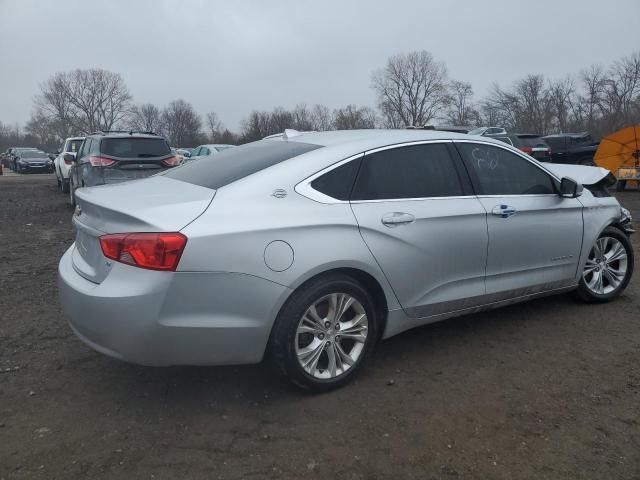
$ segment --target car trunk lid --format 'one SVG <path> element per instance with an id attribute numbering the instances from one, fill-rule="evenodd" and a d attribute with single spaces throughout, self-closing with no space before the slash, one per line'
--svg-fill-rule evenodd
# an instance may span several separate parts
<path id="1" fill-rule="evenodd" d="M 75 247 L 72 256 L 75 270 L 85 278 L 99 284 L 109 272 L 111 263 L 102 253 L 99 236 L 110 233 L 145 232 L 178 232 L 204 212 L 214 197 L 215 190 L 159 176 L 137 181 L 76 190 L 77 207 L 72 221 L 77 229 Z"/>

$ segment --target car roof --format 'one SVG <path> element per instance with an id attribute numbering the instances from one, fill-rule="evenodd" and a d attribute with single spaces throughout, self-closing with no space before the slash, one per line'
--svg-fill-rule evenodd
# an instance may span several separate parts
<path id="1" fill-rule="evenodd" d="M 546 136 L 542 138 L 564 138 L 562 137 L 580 138 L 590 136 L 589 132 L 580 132 L 578 133 L 563 133 L 546 135 Z"/>
<path id="2" fill-rule="evenodd" d="M 416 141 L 441 140 L 490 140 L 492 138 L 438 130 L 410 129 L 370 129 L 366 130 L 346 130 L 315 132 L 298 132 L 294 130 L 288 130 L 284 133 L 270 136 L 262 141 L 289 141 L 307 143 L 327 147 L 337 146 L 349 144 L 356 144 L 373 148 L 382 145 L 388 145 Z"/>
<path id="3" fill-rule="evenodd" d="M 85 137 L 69 137 L 64 141 L 84 140 Z"/>
<path id="4" fill-rule="evenodd" d="M 235 145 L 225 144 L 202 144 L 204 145 L 200 145 L 200 147 L 231 147 Z"/>

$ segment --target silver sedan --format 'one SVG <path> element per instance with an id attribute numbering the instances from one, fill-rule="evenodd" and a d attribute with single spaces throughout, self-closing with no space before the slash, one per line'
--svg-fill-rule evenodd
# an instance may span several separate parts
<path id="1" fill-rule="evenodd" d="M 488 138 L 437 131 L 385 130 L 302 133 L 288 130 L 280 135 L 221 152 L 214 162 L 194 162 L 141 181 L 78 190 L 74 223 L 78 236 L 59 263 L 59 287 L 62 304 L 76 335 L 95 350 L 122 360 L 147 365 L 209 365 L 255 363 L 268 356 L 279 373 L 297 385 L 317 392 L 344 385 L 358 372 L 380 339 L 438 320 L 570 290 L 586 302 L 606 302 L 623 293 L 633 272 L 633 253 L 628 237 L 631 231 L 629 215 L 607 191 L 612 175 L 596 167 L 543 164 L 503 143 Z"/>

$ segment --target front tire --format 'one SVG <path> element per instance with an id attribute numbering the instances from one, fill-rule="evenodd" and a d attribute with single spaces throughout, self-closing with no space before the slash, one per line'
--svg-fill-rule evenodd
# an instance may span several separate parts
<path id="1" fill-rule="evenodd" d="M 69 181 L 69 187 L 68 185 L 69 191 L 69 202 L 72 207 L 75 207 L 76 203 L 75 196 L 75 187 L 74 185 L 73 178 L 70 174 Z"/>
<path id="2" fill-rule="evenodd" d="M 621 294 L 628 284 L 632 275 L 634 266 L 634 255 L 632 246 L 626 234 L 614 227 L 607 227 L 598 238 L 592 247 L 587 259 L 576 294 L 578 298 L 586 302 L 593 303 L 608 302 Z"/>
<path id="3" fill-rule="evenodd" d="M 378 338 L 378 314 L 370 294 L 361 284 L 351 277 L 340 274 L 331 274 L 310 280 L 293 293 L 281 310 L 274 325 L 269 345 L 269 355 L 278 373 L 285 379 L 305 390 L 316 392 L 328 391 L 345 385 L 358 373 L 374 348 Z"/>

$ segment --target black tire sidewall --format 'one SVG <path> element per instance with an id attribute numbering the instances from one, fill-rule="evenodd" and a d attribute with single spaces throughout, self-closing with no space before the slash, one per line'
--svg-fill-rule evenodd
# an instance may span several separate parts
<path id="1" fill-rule="evenodd" d="M 626 276 L 618 287 L 613 291 L 606 294 L 599 295 L 591 291 L 587 286 L 581 273 L 581 275 L 578 289 L 578 293 L 581 298 L 590 302 L 607 302 L 619 296 L 626 288 L 629 283 L 633 273 L 634 267 L 634 254 L 632 245 L 627 235 L 616 227 L 606 227 L 598 237 L 598 239 L 604 236 L 614 237 L 621 242 L 625 249 L 627 254 L 627 267 Z"/>
<path id="2" fill-rule="evenodd" d="M 378 336 L 378 317 L 373 300 L 365 288 L 354 279 L 345 275 L 333 275 L 322 279 L 317 279 L 302 286 L 292 294 L 281 310 L 274 326 L 270 343 L 270 353 L 280 374 L 284 376 L 303 389 L 318 392 L 331 390 L 342 386 L 350 381 L 360 370 L 374 349 Z M 354 366 L 345 373 L 334 379 L 318 379 L 308 374 L 299 363 L 295 351 L 295 336 L 298 324 L 302 316 L 309 306 L 320 298 L 332 293 L 345 293 L 351 295 L 363 305 L 368 319 L 368 334 L 364 350 Z"/>

